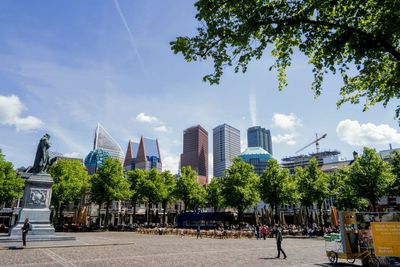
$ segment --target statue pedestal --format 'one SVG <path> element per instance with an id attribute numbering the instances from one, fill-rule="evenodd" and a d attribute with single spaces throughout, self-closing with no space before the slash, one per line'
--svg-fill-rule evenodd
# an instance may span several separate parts
<path id="1" fill-rule="evenodd" d="M 17 223 L 14 227 L 10 229 L 8 239 L 16 240 L 17 239 L 22 240 L 22 230 L 21 230 L 26 218 L 28 218 L 32 227 L 32 230 L 28 232 L 27 239 L 30 240 L 59 240 L 74 239 L 74 238 L 62 236 L 56 236 L 54 227 L 50 224 L 50 210 L 49 208 L 50 204 L 53 180 L 51 176 L 47 173 L 41 174 L 24 173 L 23 175 L 26 179 L 24 193 L 22 203 L 22 208 L 19 214 Z"/>

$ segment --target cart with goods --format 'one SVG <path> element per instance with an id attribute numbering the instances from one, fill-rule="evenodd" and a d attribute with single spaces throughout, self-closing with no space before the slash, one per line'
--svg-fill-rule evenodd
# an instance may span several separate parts
<path id="1" fill-rule="evenodd" d="M 392 221 L 382 221 L 382 216 L 376 213 L 372 215 L 368 213 L 358 213 L 346 211 L 339 211 L 338 216 L 337 223 L 340 227 L 340 233 L 331 233 L 324 236 L 326 254 L 331 264 L 336 264 L 339 259 L 345 259 L 349 263 L 354 263 L 357 259 L 361 260 L 363 266 L 380 266 L 383 262 L 385 266 L 400 266 L 398 259 L 400 256 L 400 214 L 390 217 Z M 334 214 L 331 222 L 335 221 Z"/>

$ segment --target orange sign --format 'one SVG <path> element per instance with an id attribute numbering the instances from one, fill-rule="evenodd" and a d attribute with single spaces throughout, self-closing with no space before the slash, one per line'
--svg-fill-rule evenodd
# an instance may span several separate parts
<path id="1" fill-rule="evenodd" d="M 396 257 L 400 256 L 400 222 L 371 222 L 372 229 L 372 233 L 373 241 L 374 245 L 375 255 L 380 256 L 391 256 Z"/>

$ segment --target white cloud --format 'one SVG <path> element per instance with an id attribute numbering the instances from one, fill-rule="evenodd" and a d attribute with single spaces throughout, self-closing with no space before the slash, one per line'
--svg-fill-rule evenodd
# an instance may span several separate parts
<path id="1" fill-rule="evenodd" d="M 176 174 L 178 173 L 180 157 L 167 152 L 163 152 L 163 150 L 161 150 L 161 158 L 163 167 L 163 171 L 168 170 L 172 172 L 170 173 Z"/>
<path id="2" fill-rule="evenodd" d="M 153 128 L 155 131 L 160 132 L 168 132 L 168 130 L 166 126 L 164 125 L 159 125 L 161 126 L 157 126 Z"/>
<path id="3" fill-rule="evenodd" d="M 278 113 L 274 113 L 273 115 L 272 122 L 274 127 L 281 128 L 281 129 L 294 131 L 296 127 L 298 127 L 302 126 L 301 121 L 300 119 L 295 116 L 295 114 L 291 113 L 287 115 L 285 114 Z"/>
<path id="4" fill-rule="evenodd" d="M 79 158 L 80 154 L 77 152 L 72 152 L 68 153 L 64 153 L 63 155 L 64 157 L 75 158 Z"/>
<path id="5" fill-rule="evenodd" d="M 389 125 L 385 124 L 376 125 L 371 123 L 360 124 L 357 120 L 346 119 L 339 122 L 336 129 L 336 133 L 341 140 L 351 145 L 356 145 L 360 146 L 367 145 L 384 144 L 395 143 L 400 144 L 400 134 L 397 130 L 390 127 Z"/>
<path id="6" fill-rule="evenodd" d="M 21 117 L 22 110 L 26 110 L 26 107 L 23 105 L 18 97 L 14 95 L 8 96 L 0 96 L 0 124 L 3 124 L 15 126 L 17 131 L 30 131 L 38 129 L 43 127 L 44 123 L 39 119 L 33 116 Z"/>
<path id="7" fill-rule="evenodd" d="M 272 142 L 275 143 L 285 143 L 289 145 L 294 145 L 296 144 L 296 140 L 295 139 L 296 135 L 294 134 L 282 134 L 284 135 L 279 134 L 277 135 L 273 135 L 272 138 Z"/>
<path id="8" fill-rule="evenodd" d="M 157 122 L 160 120 L 156 117 L 147 115 L 143 112 L 139 113 L 136 117 L 136 120 L 143 123 L 152 123 Z"/>

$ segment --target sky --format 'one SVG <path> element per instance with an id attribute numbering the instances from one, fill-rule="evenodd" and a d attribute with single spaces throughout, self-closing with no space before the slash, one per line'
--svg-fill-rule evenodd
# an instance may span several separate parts
<path id="1" fill-rule="evenodd" d="M 400 148 L 400 134 L 398 124 L 394 117 L 396 102 L 392 101 L 385 109 L 380 104 L 363 113 L 362 106 L 346 104 L 338 110 L 336 106 L 342 81 L 339 76 L 328 75 L 325 79 L 322 95 L 316 100 L 310 88 L 313 78 L 310 66 L 306 57 L 296 52 L 288 74 L 289 85 L 282 91 L 278 90 L 276 72 L 267 70 L 274 61 L 267 51 L 260 61 L 252 62 L 245 74 L 236 74 L 230 69 L 226 69 L 219 85 L 210 85 L 202 81 L 203 76 L 212 72 L 212 61 L 186 63 L 181 55 L 174 55 L 168 43 L 178 36 L 193 36 L 198 25 L 195 15 L 194 1 L 184 0 L 164 1 L 113 0 L 59 1 L 45 0 L 39 1 L 1 0 L 0 8 L 0 148 L 8 161 L 16 167 L 32 165 L 38 141 L 46 132 L 51 135 L 51 150 L 70 156 L 83 158 L 92 150 L 95 126 L 100 122 L 126 152 L 128 140 L 138 141 L 142 135 L 149 138 L 158 138 L 164 168 L 176 174 L 182 149 L 183 129 L 200 124 L 209 132 L 209 171 L 212 176 L 212 129 L 221 124 L 226 123 L 240 130 L 242 151 L 247 147 L 247 127 L 258 125 L 271 130 L 273 141 L 273 155 L 277 160 L 289 156 L 315 139 L 315 135 L 327 134 L 326 138 L 320 141 L 320 150 L 339 150 L 344 158 L 351 159 L 353 151 L 361 152 L 364 145 L 379 150 L 389 149 L 389 144 Z M 315 146 L 309 146 L 303 153 L 315 152 Z"/>

